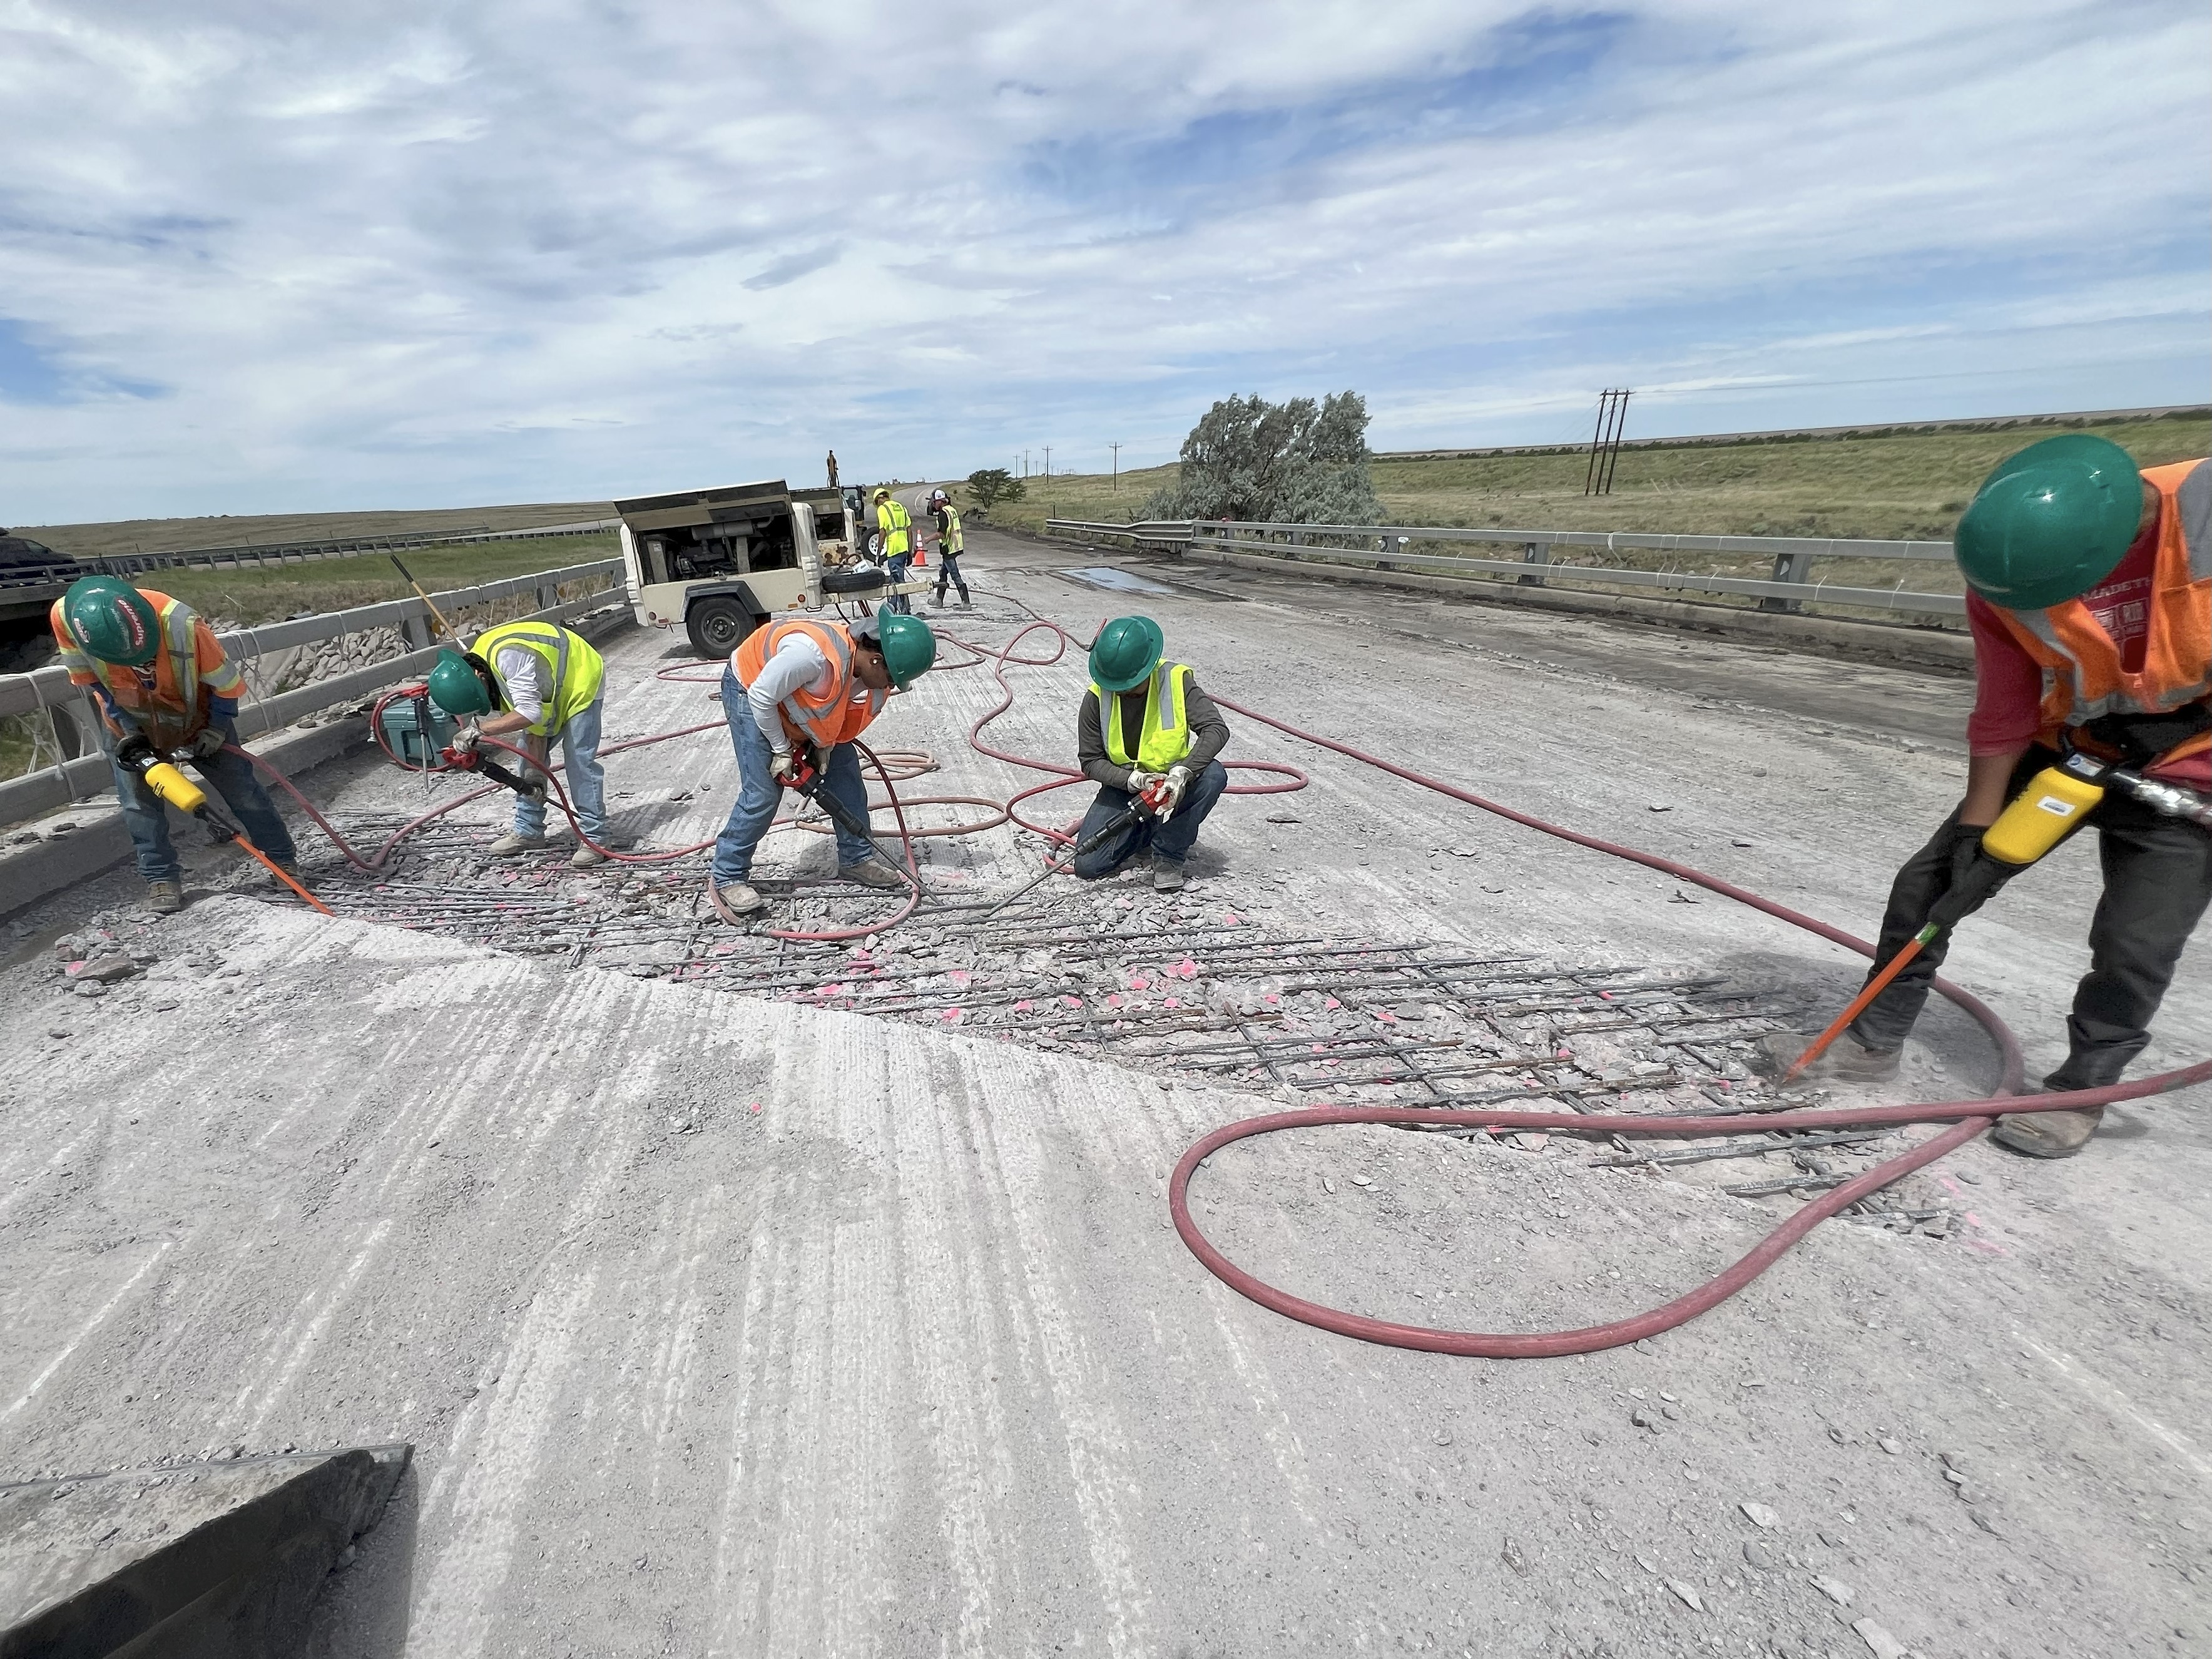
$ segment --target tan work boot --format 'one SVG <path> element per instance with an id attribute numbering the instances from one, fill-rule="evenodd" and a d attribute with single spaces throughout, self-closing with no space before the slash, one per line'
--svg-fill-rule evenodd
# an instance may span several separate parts
<path id="1" fill-rule="evenodd" d="M 2078 1152 L 2092 1138 L 2105 1112 L 2103 1106 L 2081 1109 L 2009 1115 L 1999 1118 L 1990 1139 L 2011 1150 L 2027 1156 L 2045 1158 L 2069 1158 Z"/>
<path id="2" fill-rule="evenodd" d="M 569 862 L 571 867 L 579 870 L 590 869 L 610 862 L 609 855 L 592 846 L 580 842 L 572 854 Z"/>
<path id="3" fill-rule="evenodd" d="M 744 917 L 757 914 L 766 908 L 766 901 L 757 890 L 747 883 L 740 882 L 721 886 L 713 884 L 710 878 L 710 896 L 715 908 L 731 916 Z"/>
<path id="4" fill-rule="evenodd" d="M 1155 891 L 1171 892 L 1180 890 L 1185 884 L 1185 860 L 1167 857 L 1156 853 L 1152 857 L 1152 879 Z"/>
<path id="5" fill-rule="evenodd" d="M 1875 1050 L 1863 1046 L 1846 1030 L 1800 1075 L 1798 1080 L 1865 1083 L 1882 1081 L 1895 1077 L 1901 1065 L 1901 1049 Z M 1776 1031 L 1761 1038 L 1759 1045 L 1765 1062 L 1762 1068 L 1777 1079 L 1782 1078 L 1813 1038 L 1794 1031 Z"/>
<path id="6" fill-rule="evenodd" d="M 493 856 L 513 856 L 526 851 L 544 850 L 550 844 L 544 836 L 526 837 L 510 831 L 495 840 L 485 850 Z"/>
<path id="7" fill-rule="evenodd" d="M 858 864 L 841 866 L 838 872 L 840 878 L 867 887 L 880 889 L 904 888 L 907 884 L 905 878 L 880 858 L 870 858 Z"/>
<path id="8" fill-rule="evenodd" d="M 160 879 L 147 882 L 148 908 L 156 915 L 169 915 L 179 912 L 184 907 L 184 897 L 180 884 L 173 880 Z"/>

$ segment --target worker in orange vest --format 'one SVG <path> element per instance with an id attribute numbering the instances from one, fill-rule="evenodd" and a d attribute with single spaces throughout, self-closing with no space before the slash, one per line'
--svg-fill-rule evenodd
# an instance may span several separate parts
<path id="1" fill-rule="evenodd" d="M 1965 797 L 1929 842 L 1902 867 L 1888 899 L 1876 962 L 1886 963 L 1921 929 L 1935 903 L 1981 859 L 1981 836 L 2033 775 L 2072 747 L 2197 796 L 2212 795 L 2212 460 L 2142 469 L 2116 443 L 2078 433 L 2045 440 L 2009 458 L 1989 477 L 1960 521 L 1954 542 L 1976 651 L 1977 699 L 1967 730 L 1971 754 Z M 2098 830 L 2105 888 L 2090 928 L 2091 962 L 2068 1018 L 2069 1058 L 2042 1080 L 2048 1092 L 2113 1084 L 2148 1042 L 2148 1029 L 2191 934 L 2212 901 L 2212 831 L 2112 790 L 2081 818 Z M 1854 1023 L 1811 1073 L 1863 1081 L 1893 1076 L 1945 951 L 1940 935 Z M 2100 1109 L 2002 1117 L 1992 1138 L 2013 1150 L 2039 1158 L 2069 1157 L 2088 1141 L 2102 1115 Z"/>
<path id="2" fill-rule="evenodd" d="M 930 628 L 919 617 L 880 611 L 852 625 L 795 618 L 763 624 L 732 651 L 722 679 L 721 696 L 740 773 L 740 792 L 715 846 L 709 877 L 714 903 L 726 916 L 744 917 L 764 908 L 765 900 L 749 881 L 753 856 L 811 749 L 825 790 L 856 825 L 868 823 L 866 793 L 852 744 L 880 713 L 892 690 L 905 690 L 933 664 L 937 644 Z M 835 824 L 840 878 L 869 887 L 901 887 L 904 878 L 878 856 L 868 842 L 842 824 Z"/>
<path id="3" fill-rule="evenodd" d="M 204 619 L 177 599 L 104 574 L 76 580 L 50 610 L 50 626 L 71 684 L 90 688 L 102 722 L 101 746 L 110 756 L 118 799 L 152 911 L 169 915 L 183 908 L 182 867 L 171 839 L 163 804 L 139 775 L 112 759 L 118 742 L 142 736 L 165 757 L 189 757 L 228 805 L 250 841 L 270 860 L 296 878 L 297 854 L 289 832 L 239 746 L 234 722 L 244 680 Z"/>

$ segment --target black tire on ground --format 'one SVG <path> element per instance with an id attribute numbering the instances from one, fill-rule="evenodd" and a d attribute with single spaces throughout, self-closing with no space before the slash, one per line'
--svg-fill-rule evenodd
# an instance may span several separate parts
<path id="1" fill-rule="evenodd" d="M 736 599 L 727 596 L 713 596 L 694 602 L 685 612 L 688 638 L 696 653 L 705 660 L 724 659 L 766 619 L 756 617 Z"/>

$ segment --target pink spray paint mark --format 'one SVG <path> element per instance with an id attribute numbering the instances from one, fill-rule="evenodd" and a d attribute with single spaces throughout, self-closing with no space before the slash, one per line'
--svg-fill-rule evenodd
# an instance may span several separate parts
<path id="1" fill-rule="evenodd" d="M 1171 1009 L 1179 1008 L 1183 1006 L 1178 999 L 1171 996 L 1164 999 L 1164 1006 Z"/>
<path id="2" fill-rule="evenodd" d="M 1378 1010 L 1375 1015 L 1378 1022 L 1389 1024 L 1395 1024 L 1398 1023 L 1397 1017 L 1393 1013 Z"/>
<path id="3" fill-rule="evenodd" d="M 1016 1002 L 1013 1006 L 1014 1012 L 1027 1012 L 1032 1011 L 1034 1007 L 1033 1000 L 1027 999 L 1024 999 Z"/>
<path id="4" fill-rule="evenodd" d="M 750 1103 L 750 1109 L 751 1113 L 757 1114 L 761 1113 L 763 1109 L 762 1103 L 755 1102 Z"/>
<path id="5" fill-rule="evenodd" d="M 970 981 L 971 975 L 967 970 L 953 969 L 949 972 L 947 976 L 954 986 L 964 988 Z"/>
<path id="6" fill-rule="evenodd" d="M 1324 1006 L 1326 1009 L 1334 1010 L 1341 1007 L 1340 1002 L 1334 997 L 1324 997 Z"/>
<path id="7" fill-rule="evenodd" d="M 1200 969 L 1195 961 L 1188 956 L 1165 971 L 1170 975 L 1188 981 L 1198 976 Z"/>
<path id="8" fill-rule="evenodd" d="M 1060 1000 L 1068 1007 L 1079 1009 L 1082 1006 L 1081 999 L 1073 995 L 1066 995 Z"/>
<path id="9" fill-rule="evenodd" d="M 1123 1000 L 1118 993 L 1109 993 L 1104 999 L 1106 1006 L 1111 1008 L 1119 1009 L 1123 1006 Z"/>
<path id="10" fill-rule="evenodd" d="M 1149 982 L 1143 975 L 1132 974 L 1127 982 L 1127 988 L 1134 991 L 1143 991 L 1150 988 Z"/>
<path id="11" fill-rule="evenodd" d="M 1235 912 L 1224 912 L 1224 921 L 1227 925 L 1233 926 L 1243 925 L 1240 919 Z"/>

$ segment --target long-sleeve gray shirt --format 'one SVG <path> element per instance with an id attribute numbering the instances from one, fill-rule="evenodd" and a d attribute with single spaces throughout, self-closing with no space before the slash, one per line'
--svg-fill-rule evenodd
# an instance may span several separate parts
<path id="1" fill-rule="evenodd" d="M 1102 786 L 1127 790 L 1130 769 L 1114 764 L 1106 756 L 1098 693 L 1095 690 L 1086 692 L 1079 713 L 1077 739 L 1079 762 L 1085 776 Z M 1193 733 L 1193 748 L 1183 762 L 1195 774 L 1218 756 L 1228 742 L 1229 730 L 1216 704 L 1199 686 L 1194 675 L 1186 690 L 1184 713 Z M 1135 755 L 1140 745 L 1146 688 L 1141 684 L 1132 692 L 1117 695 L 1114 700 L 1122 720 L 1123 752 Z"/>

